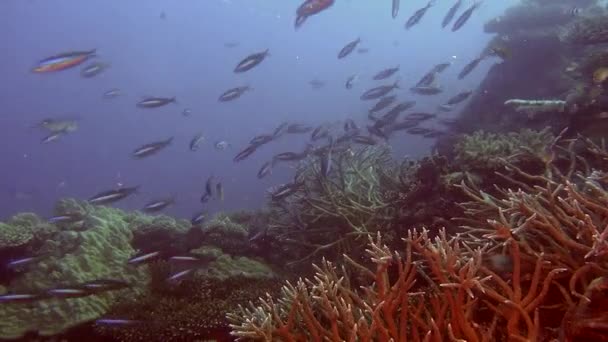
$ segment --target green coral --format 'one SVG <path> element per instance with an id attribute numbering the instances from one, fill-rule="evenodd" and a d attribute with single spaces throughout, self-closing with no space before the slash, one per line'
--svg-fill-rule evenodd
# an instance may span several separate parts
<path id="1" fill-rule="evenodd" d="M 470 171 L 474 170 L 479 171 L 499 169 L 504 166 L 505 160 L 514 163 L 526 160 L 531 157 L 543 158 L 546 152 L 546 148 L 551 145 L 554 138 L 548 127 L 541 131 L 536 131 L 528 129 L 524 129 L 519 132 L 513 132 L 505 134 L 501 134 L 478 131 L 468 135 L 464 135 L 455 146 L 455 162 L 465 171 Z"/>
<path id="2" fill-rule="evenodd" d="M 42 220 L 36 215 L 32 213 L 21 213 L 12 217 L 5 223 L 0 223 L 0 249 L 10 247 L 17 247 L 24 246 L 38 240 L 46 240 L 46 238 L 56 230 L 53 226 Z"/>
<path id="3" fill-rule="evenodd" d="M 112 303 L 122 297 L 142 293 L 148 278 L 145 267 L 137 268 L 129 266 L 126 262 L 135 252 L 130 243 L 132 235 L 129 225 L 124 219 L 124 215 L 120 210 L 104 207 L 89 208 L 89 226 L 87 230 L 79 231 L 64 230 L 56 234 L 52 240 L 45 241 L 40 250 L 43 255 L 37 262 L 28 266 L 26 272 L 11 281 L 8 287 L 12 293 L 36 293 L 53 287 L 73 285 L 98 279 L 121 279 L 133 285 L 130 289 L 108 292 L 81 298 L 63 299 L 47 299 L 29 303 L 6 303 L 0 306 L 0 338 L 19 338 L 30 330 L 45 336 L 54 335 L 83 322 L 95 319 L 106 312 Z M 9 222 L 17 222 L 29 227 L 36 222 L 30 214 Z"/>
<path id="4" fill-rule="evenodd" d="M 270 278 L 276 278 L 277 276 L 273 270 L 269 266 L 262 262 L 243 256 L 233 256 L 223 253 L 220 248 L 209 246 L 205 246 L 198 249 L 190 251 L 192 255 L 205 256 L 212 256 L 215 260 L 209 263 L 209 265 L 198 272 L 203 274 L 207 277 L 222 280 L 237 276 L 260 279 Z"/>

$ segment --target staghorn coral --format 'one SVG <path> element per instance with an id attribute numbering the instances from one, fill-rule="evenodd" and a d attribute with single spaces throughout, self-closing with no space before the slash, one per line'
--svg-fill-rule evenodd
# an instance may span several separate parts
<path id="1" fill-rule="evenodd" d="M 528 129 L 524 129 L 517 133 L 513 132 L 506 134 L 489 133 L 480 130 L 469 135 L 464 135 L 456 145 L 455 150 L 456 155 L 455 161 L 463 171 L 492 171 L 502 168 L 505 164 L 506 159 L 515 164 L 533 159 L 544 158 L 545 150 L 555 138 L 550 132 L 549 128 L 546 128 L 541 131 L 536 131 Z"/>
<path id="2" fill-rule="evenodd" d="M 604 303 L 608 265 L 608 172 L 608 150 L 585 140 L 587 153 L 601 161 L 586 160 L 574 153 L 574 142 L 564 147 L 556 146 L 554 140 L 545 170 L 533 175 L 512 164 L 507 164 L 524 182 L 502 175 L 520 190 L 499 189 L 499 195 L 494 196 L 463 183 L 460 188 L 473 199 L 462 204 L 465 209 L 462 231 L 450 237 L 443 231 L 433 240 L 426 231 L 410 231 L 405 239 L 406 247 L 403 253 L 394 253 L 377 239 L 371 242 L 368 251 L 374 266 L 370 267 L 345 256 L 348 266 L 338 269 L 330 263 L 324 261 L 313 280 L 303 280 L 284 286 L 279 300 L 268 296 L 257 305 L 251 304 L 228 315 L 234 335 L 249 340 L 298 341 L 320 340 L 333 341 L 353 340 L 370 341 L 438 341 L 455 340 L 478 341 L 537 341 L 561 338 L 570 341 L 608 341 L 608 311 L 605 306 L 593 305 L 592 299 Z M 361 291 L 359 286 L 361 276 L 367 279 Z M 590 170 L 591 164 L 604 166 L 598 170 Z"/>
<path id="3" fill-rule="evenodd" d="M 98 317 L 106 312 L 112 303 L 122 296 L 142 293 L 142 286 L 148 281 L 144 268 L 133 269 L 125 263 L 135 252 L 129 243 L 132 236 L 128 224 L 124 221 L 122 211 L 104 207 L 96 207 L 89 212 L 90 229 L 79 231 L 64 230 L 43 243 L 39 251 L 39 258 L 35 263 L 28 265 L 24 272 L 13 279 L 7 287 L 12 293 L 37 293 L 46 289 L 61 286 L 66 286 L 102 278 L 111 279 L 121 279 L 133 284 L 130 289 L 108 292 L 81 298 L 63 299 L 46 299 L 28 303 L 4 303 L 0 308 L 0 338 L 18 338 L 30 331 L 46 336 L 57 334 L 69 328 Z M 25 222 L 37 222 L 31 214 Z"/>

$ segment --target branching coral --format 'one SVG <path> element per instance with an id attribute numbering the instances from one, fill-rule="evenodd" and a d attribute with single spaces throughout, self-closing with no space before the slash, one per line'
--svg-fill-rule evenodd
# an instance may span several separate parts
<path id="1" fill-rule="evenodd" d="M 324 261 L 313 280 L 301 280 L 283 287 L 281 299 L 266 298 L 257 305 L 251 304 L 229 315 L 235 337 L 257 340 L 299 341 L 424 341 L 464 340 L 469 341 L 539 341 L 564 336 L 569 342 L 584 336 L 592 336 L 595 341 L 607 340 L 608 310 L 591 303 L 601 297 L 606 285 L 605 275 L 608 271 L 608 190 L 608 174 L 589 168 L 590 163 L 573 153 L 574 142 L 563 148 L 558 148 L 555 141 L 548 146 L 552 153 L 545 159 L 547 167 L 537 174 L 528 173 L 505 161 L 507 167 L 514 170 L 518 177 L 502 175 L 514 185 L 521 186 L 519 190 L 498 189 L 498 194 L 494 196 L 463 183 L 460 188 L 473 199 L 463 205 L 466 214 L 461 232 L 450 237 L 443 231 L 433 240 L 426 231 L 411 231 L 405 240 L 406 248 L 404 254 L 394 253 L 378 240 L 371 242 L 368 252 L 375 266 L 370 268 L 346 256 L 348 267 L 338 268 Z M 606 162 L 608 154 L 602 147 L 587 141 L 587 153 Z"/>
<path id="2" fill-rule="evenodd" d="M 399 182 L 391 175 L 397 168 L 391 162 L 388 148 L 383 146 L 334 152 L 332 173 L 327 176 L 322 175 L 317 157 L 306 160 L 298 169 L 298 182 L 303 184 L 296 193 L 284 200 L 275 201 L 273 205 L 276 215 L 269 228 L 284 242 L 298 245 L 311 251 L 303 260 L 320 253 L 333 253 L 352 249 L 353 244 L 360 245 L 366 241 L 367 234 L 376 232 L 380 229 L 390 229 L 393 210 L 389 210 L 391 205 L 385 198 L 386 182 Z"/>
<path id="3" fill-rule="evenodd" d="M 544 158 L 546 147 L 550 145 L 554 139 L 548 127 L 541 131 L 536 131 L 528 129 L 524 129 L 516 133 L 500 134 L 478 131 L 472 134 L 463 136 L 455 146 L 455 162 L 465 171 L 488 171 L 492 172 L 505 166 L 505 160 L 515 164 L 532 159 Z"/>

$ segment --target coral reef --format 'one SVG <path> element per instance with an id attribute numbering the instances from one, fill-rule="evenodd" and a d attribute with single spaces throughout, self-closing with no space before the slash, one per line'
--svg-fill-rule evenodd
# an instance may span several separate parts
<path id="1" fill-rule="evenodd" d="M 582 17 L 570 24 L 566 30 L 560 35 L 560 39 L 565 42 L 570 44 L 585 45 L 602 44 L 608 42 L 608 15 L 597 15 L 590 17 Z"/>
<path id="2" fill-rule="evenodd" d="M 141 293 L 148 278 L 144 268 L 132 268 L 125 263 L 135 252 L 130 243 L 132 236 L 130 228 L 119 210 L 103 207 L 89 208 L 88 229 L 83 231 L 63 230 L 41 245 L 39 252 L 40 257 L 34 263 L 27 265 L 23 273 L 12 279 L 6 288 L 17 293 L 35 293 L 59 286 L 68 286 L 98 279 L 114 279 L 126 281 L 132 286 L 128 289 L 101 293 L 81 298 L 60 299 L 56 298 L 38 300 L 30 303 L 4 303 L 0 308 L 0 338 L 18 338 L 30 330 L 44 336 L 53 335 L 84 322 L 94 319 L 104 314 L 113 302 L 123 296 Z M 41 222 L 34 215 L 27 215 L 20 222 Z"/>
<path id="3" fill-rule="evenodd" d="M 256 305 L 251 304 L 228 315 L 234 335 L 247 340 L 300 341 L 318 340 L 337 341 L 352 340 L 373 341 L 441 341 L 452 340 L 485 341 L 518 340 L 535 341 L 556 339 L 608 341 L 608 310 L 590 300 L 602 300 L 608 281 L 604 277 L 608 269 L 608 213 L 607 150 L 587 140 L 582 141 L 589 161 L 575 154 L 575 141 L 559 147 L 554 140 L 544 170 L 531 174 L 512 164 L 507 164 L 524 182 L 505 175 L 519 190 L 498 189 L 498 195 L 494 196 L 463 182 L 460 187 L 472 200 L 462 204 L 465 211 L 460 232 L 450 237 L 444 230 L 433 240 L 426 230 L 410 230 L 405 239 L 406 249 L 399 254 L 386 247 L 379 237 L 371 242 L 367 251 L 373 265 L 345 256 L 346 266 L 339 268 L 324 260 L 313 280 L 303 280 L 284 286 L 280 298 L 268 296 Z M 592 171 L 590 164 L 602 167 Z"/>
<path id="4" fill-rule="evenodd" d="M 457 143 L 454 149 L 456 154 L 455 158 L 455 162 L 462 171 L 474 171 L 483 176 L 491 174 L 498 169 L 502 169 L 507 161 L 515 164 L 519 164 L 533 160 L 543 159 L 547 148 L 555 138 L 550 132 L 548 127 L 541 131 L 536 131 L 528 129 L 523 129 L 517 133 L 513 132 L 506 134 L 501 134 L 478 131 L 472 134 L 463 135 Z"/>

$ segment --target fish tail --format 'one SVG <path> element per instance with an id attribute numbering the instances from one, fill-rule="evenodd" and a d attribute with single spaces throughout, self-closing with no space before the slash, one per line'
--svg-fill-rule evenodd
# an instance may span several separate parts
<path id="1" fill-rule="evenodd" d="M 176 98 L 177 97 L 172 97 L 170 100 L 170 102 L 177 104 L 178 104 L 178 102 Z"/>

